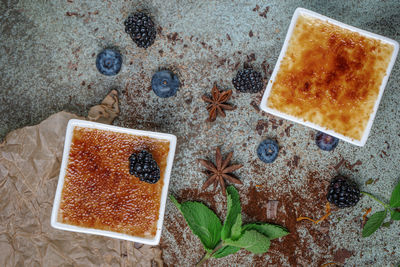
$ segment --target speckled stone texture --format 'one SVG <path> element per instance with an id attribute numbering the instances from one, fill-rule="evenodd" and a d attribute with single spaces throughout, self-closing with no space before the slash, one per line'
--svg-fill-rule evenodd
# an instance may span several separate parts
<path id="1" fill-rule="evenodd" d="M 256 256 L 243 251 L 225 258 L 209 261 L 208 266 L 318 266 L 330 262 L 348 266 L 397 266 L 400 262 L 400 224 L 395 222 L 366 239 L 361 237 L 362 214 L 371 206 L 374 213 L 382 208 L 364 197 L 356 207 L 343 210 L 333 209 L 333 213 L 326 222 L 316 225 L 306 221 L 296 223 L 295 218 L 299 216 L 319 217 L 323 215 L 325 204 L 325 191 L 331 177 L 340 173 L 348 176 L 360 185 L 361 190 L 369 191 L 387 201 L 400 176 L 400 65 L 398 59 L 389 80 L 366 146 L 357 147 L 342 141 L 333 152 L 322 152 L 314 143 L 314 130 L 272 116 L 256 110 L 263 94 L 240 94 L 235 90 L 230 102 L 237 106 L 236 110 L 227 112 L 227 118 L 218 118 L 214 123 L 205 123 L 208 113 L 200 96 L 210 93 L 214 81 L 224 90 L 233 88 L 231 80 L 244 63 L 251 64 L 268 79 L 277 59 L 294 10 L 298 7 L 307 8 L 351 25 L 400 41 L 400 2 L 396 0 L 388 1 L 279 1 L 202 1 L 192 0 L 170 1 L 81 1 L 75 0 L 53 1 L 37 0 L 13 1 L 1 0 L 0 5 L 0 137 L 19 127 L 36 124 L 57 111 L 66 110 L 85 115 L 89 107 L 99 102 L 111 88 L 120 92 L 121 115 L 115 124 L 127 127 L 172 133 L 178 136 L 177 151 L 171 177 L 170 192 L 180 200 L 201 200 L 212 208 L 223 220 L 225 213 L 225 200 L 220 192 L 211 188 L 202 193 L 200 189 L 206 178 L 196 158 L 214 159 L 215 147 L 221 146 L 223 155 L 234 150 L 233 162 L 245 165 L 234 174 L 245 183 L 238 187 L 243 205 L 244 221 L 266 221 L 266 204 L 270 200 L 278 200 L 278 218 L 272 221 L 288 227 L 292 234 L 273 243 L 268 253 Z M 193 266 L 202 256 L 203 250 L 199 241 L 191 232 L 175 207 L 168 200 L 162 237 L 163 256 L 167 266 Z M 154 45 L 147 50 L 139 49 L 124 31 L 123 21 L 130 13 L 140 9 L 150 12 L 154 21 L 158 26 L 158 34 Z M 157 98 L 150 88 L 151 77 L 158 69 L 170 68 L 180 75 L 182 86 L 175 97 L 165 99 Z M 113 77 L 102 76 L 95 68 L 95 56 L 105 47 L 117 47 L 120 51 L 124 62 L 120 73 Z M 256 150 L 258 143 L 267 137 L 277 139 L 281 149 L 278 159 L 272 164 L 265 164 L 257 159 Z M 373 184 L 365 183 L 372 178 Z"/>

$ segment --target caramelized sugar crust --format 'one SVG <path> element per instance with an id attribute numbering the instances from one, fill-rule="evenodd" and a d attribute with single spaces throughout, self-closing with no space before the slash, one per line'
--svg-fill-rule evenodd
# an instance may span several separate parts
<path id="1" fill-rule="evenodd" d="M 267 106 L 273 109 L 316 124 L 356 140 L 361 140 L 379 93 L 379 89 L 394 50 L 393 46 L 375 39 L 369 38 L 319 19 L 301 15 L 298 19 L 293 31 L 286 53 L 282 61 L 269 97 L 267 101 Z"/>
<path id="2" fill-rule="evenodd" d="M 148 238 L 155 237 L 159 215 L 160 203 L 165 171 L 169 149 L 169 141 L 102 130 L 77 127 L 74 128 L 68 163 L 62 194 L 58 222 L 84 227 L 124 233 L 135 236 Z M 161 178 L 155 185 L 140 181 L 136 177 L 129 174 L 129 156 L 144 149 L 148 150 L 160 167 Z"/>

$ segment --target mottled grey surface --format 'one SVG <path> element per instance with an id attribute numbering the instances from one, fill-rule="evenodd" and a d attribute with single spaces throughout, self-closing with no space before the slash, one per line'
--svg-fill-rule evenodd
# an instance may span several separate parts
<path id="1" fill-rule="evenodd" d="M 400 65 L 397 59 L 386 88 L 366 147 L 358 147 L 342 142 L 333 153 L 319 151 L 312 138 L 314 131 L 299 124 L 290 127 L 290 136 L 285 130 L 292 124 L 254 110 L 251 102 L 259 103 L 261 95 L 238 94 L 236 90 L 230 102 L 239 107 L 234 111 L 227 111 L 227 118 L 219 118 L 213 123 L 205 123 L 207 112 L 200 96 L 210 92 L 213 83 L 217 82 L 221 89 L 231 89 L 231 79 L 244 62 L 249 62 L 268 79 L 278 57 L 292 14 L 297 7 L 307 8 L 351 25 L 400 41 L 400 4 L 399 0 L 387 1 L 200 1 L 195 0 L 167 1 L 87 1 L 1 0 L 0 8 L 0 138 L 12 130 L 23 126 L 36 124 L 55 112 L 66 110 L 85 116 L 89 107 L 99 102 L 111 88 L 120 91 L 121 115 L 115 124 L 127 127 L 173 133 L 178 136 L 178 147 L 171 179 L 170 191 L 180 197 L 183 191 L 192 188 L 199 190 L 205 179 L 195 158 L 213 158 L 215 146 L 221 145 L 223 153 L 235 150 L 234 161 L 246 166 L 235 173 L 245 184 L 239 188 L 243 204 L 247 203 L 251 188 L 258 184 L 257 190 L 282 201 L 280 211 L 285 217 L 290 215 L 283 199 L 295 190 L 305 196 L 303 201 L 293 199 L 291 216 L 317 217 L 323 214 L 324 204 L 323 195 L 328 180 L 338 172 L 331 168 L 343 158 L 350 163 L 362 162 L 354 167 L 344 165 L 337 171 L 347 175 L 357 182 L 363 190 L 370 191 L 388 202 L 390 193 L 400 176 Z M 395 222 L 366 239 L 362 239 L 360 225 L 364 209 L 371 207 L 375 212 L 382 208 L 364 197 L 355 208 L 339 211 L 335 210 L 323 232 L 319 225 L 303 222 L 294 228 L 299 238 L 291 256 L 285 254 L 279 262 L 272 261 L 270 255 L 279 256 L 280 249 L 278 245 L 269 253 L 257 257 L 242 251 L 231 257 L 210 261 L 210 266 L 265 266 L 268 262 L 273 265 L 317 266 L 322 263 L 335 261 L 348 266 L 393 266 L 400 263 L 400 222 Z M 190 266 L 202 257 L 203 251 L 197 238 L 192 235 L 175 208 L 168 201 L 162 238 L 165 262 L 170 265 Z M 155 44 L 146 50 L 138 49 L 124 31 L 122 22 L 130 12 L 143 8 L 151 13 L 159 31 Z M 152 74 L 160 68 L 171 68 L 179 74 L 183 85 L 175 98 L 158 99 L 149 88 Z M 95 69 L 95 57 L 103 48 L 116 45 L 123 55 L 124 64 L 119 75 L 112 77 L 103 76 Z M 257 160 L 255 150 L 259 142 L 266 137 L 277 138 L 281 147 L 280 156 L 274 164 L 266 165 Z M 222 196 L 218 193 L 215 197 L 216 205 L 202 199 L 221 215 L 223 211 Z M 320 191 L 309 194 L 309 178 Z M 178 221 L 181 226 L 179 236 L 172 228 Z M 254 217 L 244 214 L 245 221 L 255 221 Z M 349 255 L 338 255 L 341 249 L 346 249 Z M 367 185 L 368 179 L 373 179 L 374 183 Z M 314 208 L 320 212 L 308 214 Z M 264 16 L 259 15 L 267 9 Z"/>

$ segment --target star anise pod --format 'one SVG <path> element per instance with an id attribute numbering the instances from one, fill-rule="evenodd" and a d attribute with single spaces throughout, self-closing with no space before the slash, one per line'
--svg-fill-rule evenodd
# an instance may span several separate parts
<path id="1" fill-rule="evenodd" d="M 219 146 L 216 150 L 216 162 L 215 166 L 212 162 L 202 159 L 198 159 L 199 163 L 203 166 L 209 171 L 208 175 L 211 175 L 204 184 L 202 190 L 206 189 L 208 187 L 213 184 L 217 185 L 219 183 L 224 196 L 225 194 L 226 196 L 225 183 L 224 179 L 232 183 L 238 184 L 242 184 L 242 182 L 230 175 L 230 173 L 241 168 L 244 165 L 240 164 L 228 166 L 234 152 L 230 152 L 224 161 L 221 154 L 220 147 Z"/>
<path id="2" fill-rule="evenodd" d="M 202 98 L 205 102 L 210 103 L 207 107 L 207 109 L 209 113 L 209 118 L 205 121 L 214 122 L 218 114 L 223 117 L 225 117 L 226 116 L 224 110 L 233 110 L 236 108 L 235 107 L 231 105 L 226 103 L 231 96 L 232 94 L 232 90 L 223 91 L 219 91 L 216 84 L 214 84 L 211 94 L 213 96 L 210 98 L 205 95 L 202 96 Z"/>

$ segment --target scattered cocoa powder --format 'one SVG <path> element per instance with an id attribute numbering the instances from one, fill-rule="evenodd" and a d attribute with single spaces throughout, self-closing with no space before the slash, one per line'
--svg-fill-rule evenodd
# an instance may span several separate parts
<path id="1" fill-rule="evenodd" d="M 263 134 L 264 130 L 267 130 L 268 128 L 268 121 L 266 120 L 259 119 L 257 123 L 256 128 L 257 133 L 261 136 Z"/>
<path id="2" fill-rule="evenodd" d="M 355 253 L 352 251 L 347 250 L 347 249 L 342 248 L 336 251 L 335 251 L 334 255 L 334 259 L 333 261 L 337 263 L 344 264 L 346 259 L 350 257 Z"/>
<path id="3" fill-rule="evenodd" d="M 167 37 L 168 41 L 172 42 L 173 45 L 175 45 L 177 40 L 181 40 L 180 39 L 177 32 L 173 32 L 175 33 L 171 33 L 167 34 Z"/>
<path id="4" fill-rule="evenodd" d="M 255 112 L 260 112 L 260 109 L 258 105 L 255 101 L 251 101 L 250 105 L 257 111 Z"/>
<path id="5" fill-rule="evenodd" d="M 292 163 L 293 163 L 293 167 L 297 168 L 298 166 L 298 162 L 299 164 L 300 157 L 296 155 L 294 155 Z"/>
<path id="6" fill-rule="evenodd" d="M 345 162 L 346 161 L 342 158 L 340 162 L 339 160 L 339 163 L 334 166 L 333 168 L 337 171 Z"/>
<path id="7" fill-rule="evenodd" d="M 75 12 L 66 12 L 66 16 L 78 16 L 79 14 Z"/>
<path id="8" fill-rule="evenodd" d="M 84 14 L 80 14 L 76 12 L 66 12 L 66 16 L 72 17 L 73 16 L 79 17 L 82 18 L 86 15 Z"/>
<path id="9" fill-rule="evenodd" d="M 267 14 L 269 10 L 269 6 L 267 6 L 264 10 L 264 11 L 259 13 L 259 16 L 266 18 L 267 18 L 266 14 Z"/>
<path id="10" fill-rule="evenodd" d="M 275 118 L 270 118 L 269 121 L 270 121 L 272 125 L 272 129 L 274 130 L 278 128 L 278 126 L 277 122 Z"/>
<path id="11" fill-rule="evenodd" d="M 345 167 L 350 170 L 353 170 L 354 167 L 362 164 L 363 163 L 359 160 L 358 160 L 353 164 L 351 164 L 347 161 L 345 161 Z"/>
<path id="12" fill-rule="evenodd" d="M 381 150 L 382 154 L 380 154 L 380 157 L 383 158 L 388 156 L 388 154 L 383 150 Z"/>
<path id="13" fill-rule="evenodd" d="M 294 126 L 294 124 L 290 124 L 286 129 L 285 127 L 285 132 L 288 138 L 289 136 L 290 138 L 290 128 Z"/>
<path id="14" fill-rule="evenodd" d="M 276 187 L 265 188 L 265 185 L 251 185 L 246 189 L 239 190 L 242 206 L 243 223 L 258 222 L 266 222 L 278 224 L 287 228 L 291 233 L 287 236 L 273 241 L 269 251 L 264 255 L 254 255 L 241 250 L 241 257 L 248 259 L 252 257 L 252 266 L 281 266 L 285 264 L 292 266 L 319 266 L 334 259 L 335 262 L 342 263 L 353 254 L 342 249 L 338 250 L 332 242 L 329 235 L 331 224 L 328 220 L 316 225 L 306 221 L 297 222 L 296 219 L 301 216 L 306 216 L 314 218 L 318 218 L 323 215 L 326 202 L 324 189 L 328 185 L 329 181 L 323 178 L 319 172 L 309 172 L 301 184 L 294 185 L 287 177 L 283 177 Z M 166 216 L 164 225 L 169 234 L 173 236 L 174 242 L 170 240 L 161 240 L 161 245 L 164 251 L 168 250 L 169 256 L 167 264 L 173 265 L 183 257 L 190 257 L 185 250 L 189 242 L 191 247 L 199 251 L 199 259 L 201 255 L 202 249 L 195 235 L 182 234 L 187 226 L 182 216 Z M 178 201 L 201 201 L 217 213 L 219 217 L 223 220 L 222 212 L 220 206 L 226 207 L 226 200 L 218 201 L 215 192 L 193 189 L 185 189 L 176 194 Z M 267 216 L 268 205 L 269 201 L 279 201 L 275 216 Z M 300 237 L 299 229 L 306 230 L 308 238 Z M 273 190 L 283 186 L 287 192 L 283 194 Z M 323 255 L 316 254 L 315 251 L 324 251 Z M 236 258 L 238 264 L 241 264 L 240 258 Z"/>
<path id="15" fill-rule="evenodd" d="M 305 182 L 301 188 L 292 188 L 288 179 L 282 179 L 280 186 L 288 187 L 287 193 L 283 195 L 273 192 L 273 190 L 266 190 L 261 187 L 251 186 L 245 195 L 248 199 L 247 205 L 243 205 L 243 212 L 250 218 L 246 220 L 253 222 L 256 221 L 275 223 L 285 227 L 292 233 L 287 236 L 278 240 L 274 240 L 268 253 L 270 258 L 268 264 L 272 266 L 281 266 L 288 263 L 292 266 L 314 265 L 319 266 L 326 262 L 326 258 L 315 258 L 319 256 L 313 252 L 311 245 L 317 246 L 322 250 L 332 254 L 332 244 L 328 234 L 330 223 L 324 222 L 322 229 L 319 229 L 320 225 L 315 225 L 308 222 L 297 222 L 296 218 L 300 216 L 305 216 L 318 217 L 324 215 L 325 199 L 325 191 L 320 189 L 326 187 L 328 181 L 322 180 L 318 172 L 312 172 L 307 175 Z M 266 214 L 266 206 L 259 203 L 267 203 L 271 199 L 278 200 L 280 203 L 277 213 L 277 218 L 272 221 L 267 218 Z M 312 240 L 301 238 L 297 230 L 300 228 L 307 228 Z M 258 256 L 254 256 L 253 261 L 256 266 L 266 266 L 265 257 Z M 326 257 L 330 255 L 323 255 Z"/>
<path id="16" fill-rule="evenodd" d="M 266 62 L 268 61 L 264 60 L 261 65 L 261 66 L 263 70 L 265 75 L 271 74 L 269 69 L 270 67 L 270 65 Z"/>
<path id="17" fill-rule="evenodd" d="M 245 63 L 247 64 L 256 60 L 256 57 L 254 53 L 250 53 L 252 54 L 245 56 L 247 57 L 247 61 Z M 251 67 L 250 65 L 249 67 Z"/>

